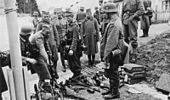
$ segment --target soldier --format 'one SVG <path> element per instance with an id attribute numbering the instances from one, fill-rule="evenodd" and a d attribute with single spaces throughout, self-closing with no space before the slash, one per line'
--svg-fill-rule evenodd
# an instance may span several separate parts
<path id="1" fill-rule="evenodd" d="M 77 22 L 79 26 L 80 28 L 81 26 L 81 25 L 86 16 L 86 13 L 84 11 L 84 7 L 80 7 L 80 11 L 77 13 L 76 18 Z"/>
<path id="2" fill-rule="evenodd" d="M 45 24 L 46 24 L 50 26 L 50 31 L 49 38 L 46 43 L 46 50 L 48 53 L 48 54 L 50 61 L 52 61 L 54 69 L 56 76 L 55 74 L 55 78 L 58 78 L 57 69 L 58 53 L 59 41 L 59 37 L 58 32 L 54 24 L 51 24 L 50 17 L 48 12 L 44 12 L 42 15 L 42 21 L 38 24 L 36 32 L 37 30 L 37 32 L 41 30 L 42 30 L 42 26 Z"/>
<path id="3" fill-rule="evenodd" d="M 56 8 L 55 11 L 58 17 L 57 21 L 56 19 L 56 24 L 55 25 L 57 29 L 59 37 L 59 47 L 60 57 L 63 68 L 63 72 L 67 71 L 66 70 L 65 60 L 64 55 L 64 39 L 68 25 L 67 27 L 67 20 L 63 18 L 62 13 L 63 15 L 62 8 Z"/>
<path id="4" fill-rule="evenodd" d="M 96 18 L 98 22 L 99 25 L 100 23 L 100 12 L 98 7 L 95 7 L 95 11 L 93 15 L 95 19 Z"/>
<path id="5" fill-rule="evenodd" d="M 44 47 L 45 41 L 46 43 L 49 37 L 50 31 L 50 25 L 46 24 L 43 24 L 42 26 L 42 30 L 41 30 L 30 36 L 29 40 L 33 48 L 34 45 L 34 49 L 38 49 L 33 52 L 31 52 L 32 58 L 33 58 L 37 61 L 32 66 L 35 72 L 38 74 L 39 78 L 39 88 L 43 90 L 47 89 L 46 88 L 46 87 L 50 87 L 50 82 L 49 84 L 51 77 L 50 73 L 48 69 L 48 65 L 49 61 L 47 53 L 45 49 L 45 45 Z M 48 89 L 45 91 L 49 92 Z M 26 60 L 27 62 L 27 57 Z"/>
<path id="6" fill-rule="evenodd" d="M 96 19 L 92 16 L 91 9 L 87 9 L 86 11 L 86 15 L 87 14 L 85 19 L 82 24 L 81 29 L 81 33 L 84 39 L 84 43 L 87 48 L 88 49 L 84 52 L 88 55 L 88 62 L 90 66 L 93 66 L 95 58 L 95 53 L 99 52 L 98 51 L 97 43 L 99 40 L 99 32 L 98 23 Z"/>
<path id="7" fill-rule="evenodd" d="M 132 47 L 130 58 L 130 62 L 135 62 L 136 60 L 136 56 L 135 52 L 138 44 L 137 41 L 137 35 L 138 21 L 140 20 L 139 17 L 140 16 L 144 13 L 144 9 L 143 4 L 141 1 L 142 0 L 123 0 L 122 16 L 122 19 L 124 30 L 125 41 L 129 44 L 129 42 Z"/>
<path id="8" fill-rule="evenodd" d="M 79 42 L 79 27 L 77 23 L 75 22 L 73 22 L 73 12 L 69 11 L 66 11 L 65 14 L 67 18 L 68 24 L 68 28 L 67 32 L 68 31 L 66 35 L 66 44 L 68 49 L 69 47 L 68 57 L 68 61 L 70 68 L 70 69 L 73 73 L 73 77 L 72 78 L 79 76 L 81 73 L 81 65 L 79 51 L 78 47 L 79 45 L 78 40 Z"/>
<path id="9" fill-rule="evenodd" d="M 35 11 L 34 10 L 33 15 L 34 18 L 32 22 L 33 23 L 35 30 L 39 22 L 38 18 L 38 14 L 39 15 L 37 11 Z"/>
<path id="10" fill-rule="evenodd" d="M 151 7 L 151 0 L 143 0 L 143 3 L 145 11 L 143 15 L 141 17 L 141 28 L 143 31 L 143 35 L 139 37 L 148 37 L 149 35 L 148 36 L 149 28 L 151 24 L 152 12 L 153 14 Z"/>
<path id="11" fill-rule="evenodd" d="M 102 39 L 101 44 L 101 54 L 102 52 L 104 56 L 104 60 L 106 64 L 105 72 L 105 76 L 109 78 L 110 86 L 109 90 L 101 94 L 104 95 L 105 99 L 111 99 L 118 98 L 120 97 L 119 88 L 119 73 L 118 69 L 120 65 L 123 65 L 123 61 L 125 57 L 127 49 L 123 41 L 123 28 L 121 20 L 119 17 L 117 5 L 113 3 L 108 3 L 103 6 L 103 9 L 106 13 L 108 17 L 109 21 L 108 26 L 107 24 L 106 30 Z"/>

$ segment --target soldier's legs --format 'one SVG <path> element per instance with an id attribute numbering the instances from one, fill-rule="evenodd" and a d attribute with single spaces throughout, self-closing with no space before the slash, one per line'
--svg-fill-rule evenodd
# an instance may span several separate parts
<path id="1" fill-rule="evenodd" d="M 92 61 L 91 65 L 93 65 L 95 61 L 95 55 L 96 54 L 92 55 Z"/>
<path id="2" fill-rule="evenodd" d="M 60 58 L 63 68 L 64 73 L 66 70 L 65 61 L 64 52 L 64 48 L 61 44 L 59 47 L 60 54 Z"/>
<path id="3" fill-rule="evenodd" d="M 73 73 L 73 77 L 79 76 L 81 73 L 81 65 L 79 56 L 75 53 L 77 52 L 73 53 L 73 55 L 72 56 L 68 56 L 68 61 L 70 69 Z"/>
<path id="4" fill-rule="evenodd" d="M 88 65 L 90 66 L 92 63 L 92 58 L 90 54 L 88 56 Z"/>
<path id="5" fill-rule="evenodd" d="M 130 39 L 130 44 L 132 48 L 131 52 L 130 53 L 130 61 L 131 63 L 135 63 L 136 61 L 136 50 L 138 46 L 137 39 L 137 35 L 138 21 L 134 20 L 132 21 L 130 21 L 128 25 L 129 27 L 129 33 L 130 37 L 129 35 Z"/>
<path id="6" fill-rule="evenodd" d="M 128 25 L 123 25 L 124 34 L 125 40 L 125 42 L 129 44 L 129 29 Z"/>
<path id="7" fill-rule="evenodd" d="M 114 57 L 111 55 L 110 56 L 110 67 L 107 71 L 107 77 L 109 78 L 110 88 L 110 94 L 106 95 L 105 98 L 107 99 L 111 99 L 118 98 L 120 96 L 119 89 L 119 71 L 118 70 L 119 66 L 122 62 L 121 56 L 119 55 L 118 55 Z"/>

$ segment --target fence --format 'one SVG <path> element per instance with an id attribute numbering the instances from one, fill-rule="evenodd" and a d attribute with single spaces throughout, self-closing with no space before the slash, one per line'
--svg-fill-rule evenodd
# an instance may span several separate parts
<path id="1" fill-rule="evenodd" d="M 160 12 L 155 12 L 153 18 L 152 19 L 153 23 L 165 23 L 169 21 L 170 19 L 170 11 L 158 11 Z"/>

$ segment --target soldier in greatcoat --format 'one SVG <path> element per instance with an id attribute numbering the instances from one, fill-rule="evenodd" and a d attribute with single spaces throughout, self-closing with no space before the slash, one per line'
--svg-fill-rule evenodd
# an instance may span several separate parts
<path id="1" fill-rule="evenodd" d="M 98 51 L 97 43 L 99 39 L 99 29 L 97 20 L 92 16 L 91 9 L 87 9 L 86 12 L 86 17 L 82 24 L 81 28 L 81 32 L 82 36 L 84 39 L 84 43 L 87 48 L 87 51 L 86 49 L 85 53 L 88 57 L 88 62 L 91 67 L 94 63 L 95 57 L 95 55 Z"/>
<path id="2" fill-rule="evenodd" d="M 105 70 L 105 75 L 108 79 L 109 78 L 110 87 L 108 91 L 102 93 L 103 96 L 104 94 L 105 99 L 113 99 L 118 98 L 120 97 L 119 88 L 119 72 L 118 70 L 119 66 L 123 65 L 123 62 L 125 58 L 127 50 L 128 49 L 125 42 L 124 43 L 123 32 L 123 28 L 121 20 L 118 13 L 118 9 L 116 4 L 112 3 L 108 3 L 103 6 L 103 9 L 106 13 L 108 17 L 109 21 L 108 26 L 107 24 L 106 30 L 102 39 L 101 44 L 101 53 L 103 53 L 104 57 L 104 61 L 106 65 Z"/>
<path id="3" fill-rule="evenodd" d="M 143 35 L 139 37 L 147 37 L 150 35 L 148 34 L 151 23 L 152 14 L 153 12 L 151 8 L 151 2 L 152 4 L 151 0 L 143 0 L 144 9 L 145 11 L 143 15 L 141 17 L 141 28 L 143 31 Z"/>

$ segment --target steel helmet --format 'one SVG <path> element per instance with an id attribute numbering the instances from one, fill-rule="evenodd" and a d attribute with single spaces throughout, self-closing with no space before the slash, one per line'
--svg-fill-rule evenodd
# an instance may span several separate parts
<path id="1" fill-rule="evenodd" d="M 111 13 L 114 12 L 112 13 L 116 12 L 114 13 L 118 12 L 118 6 L 114 3 L 107 3 L 103 5 L 102 10 L 107 13 Z"/>

